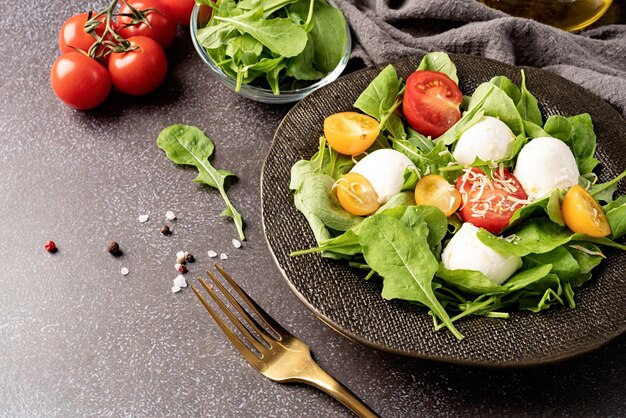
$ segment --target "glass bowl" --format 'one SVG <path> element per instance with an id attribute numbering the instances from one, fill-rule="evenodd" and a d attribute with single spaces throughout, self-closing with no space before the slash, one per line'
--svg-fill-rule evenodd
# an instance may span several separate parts
<path id="1" fill-rule="evenodd" d="M 314 82 L 306 87 L 290 90 L 281 90 L 279 95 L 275 95 L 270 88 L 263 88 L 247 84 L 242 84 L 238 94 L 252 100 L 259 102 L 273 104 L 278 104 L 291 103 L 299 101 L 314 91 L 328 84 L 338 78 L 346 67 L 351 51 L 352 46 L 350 30 L 346 22 L 347 41 L 343 56 L 337 66 L 323 78 Z M 205 49 L 199 43 L 196 36 L 199 29 L 205 27 L 210 17 L 210 7 L 196 4 L 192 11 L 190 25 L 190 29 L 192 41 L 197 53 L 213 75 L 223 84 L 231 90 L 235 92 L 236 80 L 221 70 L 212 60 Z M 331 6 L 336 7 L 331 1 L 327 1 Z"/>

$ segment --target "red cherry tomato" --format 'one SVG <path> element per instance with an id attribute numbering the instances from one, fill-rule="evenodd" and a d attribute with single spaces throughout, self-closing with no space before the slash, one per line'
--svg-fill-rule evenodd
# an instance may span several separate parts
<path id="1" fill-rule="evenodd" d="M 125 93 L 132 95 L 141 95 L 149 93 L 158 88 L 165 78 L 167 71 L 167 61 L 163 50 L 159 44 L 150 38 L 142 36 L 136 36 L 128 39 L 132 46 L 137 46 L 137 49 L 125 52 L 113 53 L 111 54 L 108 66 L 111 79 L 116 88 Z"/>
<path id="2" fill-rule="evenodd" d="M 190 26 L 190 19 L 193 7 L 195 4 L 195 0 L 161 0 L 162 3 L 166 5 L 169 9 L 172 15 L 179 24 L 186 26 Z"/>
<path id="3" fill-rule="evenodd" d="M 149 24 L 141 23 L 133 24 L 133 16 L 125 16 L 122 14 L 132 14 L 130 7 L 125 3 L 120 10 L 117 19 L 118 31 L 121 36 L 127 39 L 134 36 L 145 36 L 153 39 L 159 43 L 163 48 L 167 48 L 173 41 L 176 36 L 177 30 L 177 26 L 173 16 L 168 8 L 159 0 L 134 0 L 127 3 L 138 11 L 150 9 L 156 9 L 146 12 L 145 18 Z"/>
<path id="4" fill-rule="evenodd" d="M 90 109 L 95 107 L 102 103 L 107 97 L 110 91 L 111 85 L 111 81 L 107 70 L 95 60 L 80 52 L 75 51 L 65 54 L 58 58 L 53 64 L 50 77 L 52 87 L 57 97 L 67 104 L 77 109 L 82 110 Z"/>
<path id="5" fill-rule="evenodd" d="M 83 13 L 81 14 L 75 15 L 66 20 L 60 29 L 58 41 L 60 51 L 64 54 L 70 52 L 74 52 L 78 49 L 87 52 L 96 40 L 93 36 L 86 32 L 84 27 L 88 19 L 88 13 Z M 104 32 L 104 22 L 96 27 L 95 31 L 97 35 L 102 36 Z M 98 53 L 102 52 L 103 47 L 99 47 Z M 107 39 L 111 39 L 111 35 L 107 35 Z M 104 59 L 108 59 L 108 54 Z M 104 16 L 100 20 L 104 20 Z"/>
<path id="6" fill-rule="evenodd" d="M 457 180 L 456 187 L 462 195 L 462 205 L 460 211 L 462 220 L 483 228 L 494 234 L 499 234 L 508 225 L 513 213 L 527 203 L 527 196 L 518 180 L 507 169 L 494 169 L 491 180 L 483 170 L 475 167 L 467 171 Z"/>
<path id="7" fill-rule="evenodd" d="M 441 135 L 460 119 L 461 115 L 459 107 L 462 101 L 462 94 L 456 83 L 445 74 L 437 71 L 419 70 L 411 74 L 406 81 L 406 88 L 403 100 L 403 113 L 411 127 L 422 134 L 435 138 Z"/>

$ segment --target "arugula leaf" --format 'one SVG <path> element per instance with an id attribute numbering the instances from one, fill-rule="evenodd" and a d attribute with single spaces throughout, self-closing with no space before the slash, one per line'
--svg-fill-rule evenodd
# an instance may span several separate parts
<path id="1" fill-rule="evenodd" d="M 195 166 L 200 174 L 192 181 L 205 184 L 217 189 L 222 197 L 227 207 L 221 216 L 228 216 L 232 218 L 236 226 L 240 239 L 245 240 L 243 229 L 243 218 L 231 203 L 226 193 L 224 184 L 227 177 L 235 175 L 229 171 L 216 169 L 210 164 L 209 160 L 214 150 L 214 142 L 195 126 L 181 125 L 173 125 L 162 130 L 157 139 L 157 144 L 166 154 L 169 159 L 177 164 Z"/>
<path id="2" fill-rule="evenodd" d="M 207 49 L 215 49 L 228 44 L 232 38 L 238 34 L 237 30 L 230 24 L 224 23 L 213 25 L 198 29 L 196 37 L 200 45 Z"/>
<path id="3" fill-rule="evenodd" d="M 595 184 L 588 189 L 589 193 L 598 201 L 603 201 L 608 203 L 613 201 L 613 195 L 617 189 L 617 185 L 620 180 L 626 177 L 626 170 L 625 170 L 613 179 L 604 183 Z"/>
<path id="4" fill-rule="evenodd" d="M 390 64 L 382 70 L 359 96 L 353 106 L 376 119 L 386 128 L 391 132 L 394 138 L 401 138 L 405 137 L 403 125 L 398 115 L 394 113 L 395 109 L 399 106 L 400 102 L 399 97 L 402 91 L 402 79 L 398 77 L 397 73 L 394 67 Z"/>
<path id="5" fill-rule="evenodd" d="M 548 203 L 551 196 L 545 196 L 542 198 L 534 201 L 516 210 L 512 216 L 509 222 L 509 226 L 513 226 L 519 224 L 520 221 L 529 217 L 535 213 L 538 209 L 542 209 L 547 213 L 548 209 L 547 208 Z"/>
<path id="6" fill-rule="evenodd" d="M 501 89 L 511 98 L 514 103 L 520 102 L 521 96 L 521 92 L 517 85 L 511 80 L 505 76 L 497 76 L 488 81 Z"/>
<path id="7" fill-rule="evenodd" d="M 573 279 L 582 273 L 582 272 L 578 263 L 571 253 L 563 246 L 559 246 L 549 252 L 541 254 L 529 254 L 523 258 L 523 268 L 526 269 L 530 267 L 537 267 L 545 265 L 550 265 L 553 267 L 547 271 L 557 275 L 561 280 L 568 281 Z"/>
<path id="8" fill-rule="evenodd" d="M 468 111 L 471 111 L 479 106 L 483 110 L 485 115 L 499 118 L 503 122 L 511 129 L 516 136 L 524 132 L 524 127 L 523 120 L 512 99 L 499 87 L 487 82 L 479 85 L 471 97 L 469 104 Z"/>
<path id="9" fill-rule="evenodd" d="M 541 137 L 547 137 L 551 136 L 550 134 L 545 131 L 542 127 L 524 119 L 523 123 L 526 136 L 531 139 Z"/>
<path id="10" fill-rule="evenodd" d="M 626 195 L 625 195 L 603 207 L 612 232 L 610 236 L 614 239 L 618 239 L 626 234 Z"/>
<path id="11" fill-rule="evenodd" d="M 400 221 L 388 216 L 375 216 L 365 220 L 360 228 L 359 238 L 367 264 L 383 278 L 383 287 L 382 296 L 386 299 L 402 299 L 419 302 L 428 307 L 435 316 L 439 318 L 458 339 L 463 339 L 462 334 L 454 327 L 447 313 L 435 295 L 432 286 L 432 279 L 438 268 L 438 263 L 431 251 L 426 240 L 427 232 L 426 222 L 422 222 L 421 228 L 422 233 L 418 235 Z"/>
<path id="12" fill-rule="evenodd" d="M 540 254 L 548 252 L 571 241 L 580 241 L 589 242 L 616 248 L 626 251 L 626 247 L 607 238 L 598 238 L 592 237 L 579 233 L 575 233 L 564 227 L 562 227 L 545 218 L 534 218 L 527 221 L 514 230 L 514 240 L 510 241 L 496 236 L 483 229 L 480 229 L 477 236 L 481 242 L 498 252 L 523 257 L 531 253 Z"/>
<path id="13" fill-rule="evenodd" d="M 570 121 L 565 117 L 558 115 L 552 115 L 547 119 L 543 128 L 546 133 L 550 136 L 561 140 L 567 143 L 571 136 L 572 131 L 572 127 Z"/>
<path id="14" fill-rule="evenodd" d="M 572 240 L 574 234 L 566 228 L 560 226 L 545 218 L 534 218 L 527 221 L 515 230 L 516 239 L 512 242 L 498 237 L 481 228 L 477 234 L 477 236 L 481 242 L 498 252 L 505 254 L 523 257 L 531 253 L 539 254 L 547 252 Z"/>
<path id="15" fill-rule="evenodd" d="M 455 160 L 443 142 L 436 142 L 434 147 L 428 153 L 424 153 L 414 146 L 407 140 L 397 139 L 393 139 L 393 149 L 402 153 L 412 161 L 418 169 L 422 176 L 429 174 L 439 174 L 445 178 L 450 182 L 454 181 L 460 174 L 460 169 L 448 170 L 442 170 L 448 168 L 450 163 Z"/>
<path id="16" fill-rule="evenodd" d="M 487 87 L 487 91 L 482 92 L 480 98 L 474 99 L 474 95 L 470 100 L 470 104 L 474 100 L 472 107 L 462 115 L 461 119 L 458 121 L 442 135 L 437 138 L 436 142 L 442 142 L 446 145 L 450 145 L 457 141 L 462 133 L 469 128 L 483 119 L 485 112 L 484 107 L 491 94 L 492 90 L 496 88 L 495 86 L 493 87 Z M 484 85 L 489 85 L 489 83 L 484 83 Z"/>
<path id="17" fill-rule="evenodd" d="M 311 212 L 320 219 L 325 226 L 337 231 L 346 231 L 362 221 L 361 217 L 352 215 L 343 209 L 335 199 L 332 190 L 335 181 L 332 177 L 321 174 L 313 174 L 304 178 L 299 187 L 295 195 L 295 199 L 299 202 L 299 205 L 305 208 L 307 212 Z"/>
<path id="18" fill-rule="evenodd" d="M 286 18 L 265 19 L 263 15 L 263 7 L 259 7 L 237 16 L 213 16 L 217 21 L 229 23 L 242 32 L 250 35 L 274 52 L 285 57 L 292 57 L 301 53 L 305 48 L 307 41 L 307 36 L 304 30 L 290 19 Z"/>
<path id="19" fill-rule="evenodd" d="M 324 73 L 314 68 L 315 54 L 314 40 L 311 34 L 309 32 L 307 43 L 302 53 L 290 59 L 286 66 L 286 75 L 299 80 L 314 80 L 321 79 L 324 75 Z"/>
<path id="20" fill-rule="evenodd" d="M 444 52 L 432 52 L 425 55 L 422 59 L 417 69 L 418 70 L 424 70 L 437 71 L 445 74 L 457 84 L 459 83 L 456 67 L 448 55 Z"/>
<path id="21" fill-rule="evenodd" d="M 499 293 L 504 292 L 505 288 L 502 286 L 495 283 L 487 277 L 482 272 L 471 270 L 464 270 L 460 269 L 454 270 L 447 270 L 441 263 L 436 273 L 436 276 L 442 279 L 448 284 L 460 290 L 469 294 L 476 295 Z"/>
<path id="22" fill-rule="evenodd" d="M 593 123 L 589 114 L 585 113 L 578 115 L 568 118 L 570 123 L 572 130 L 568 145 L 571 147 L 579 169 L 580 174 L 584 175 L 591 172 L 599 162 L 594 156 L 596 148 L 596 136 L 593 129 Z"/>
<path id="23" fill-rule="evenodd" d="M 434 142 L 427 137 L 409 127 L 407 130 L 407 135 L 406 140 L 414 146 L 424 153 L 431 151 L 435 146 Z"/>
<path id="24" fill-rule="evenodd" d="M 332 71 L 340 63 L 347 42 L 346 21 L 340 10 L 329 5 L 324 2 L 315 1 L 313 12 L 312 28 L 309 32 L 313 40 L 315 68 L 325 73 Z"/>
<path id="25" fill-rule="evenodd" d="M 520 99 L 514 103 L 516 103 L 516 107 L 522 119 L 529 121 L 539 126 L 542 124 L 542 116 L 539 108 L 537 99 L 529 92 L 526 86 L 526 80 L 525 73 L 522 69 L 521 74 L 521 92 Z"/>
<path id="26" fill-rule="evenodd" d="M 565 226 L 565 221 L 564 221 L 561 209 L 561 192 L 559 189 L 555 189 L 550 195 L 546 207 L 546 212 L 550 220 L 555 223 L 561 226 Z"/>

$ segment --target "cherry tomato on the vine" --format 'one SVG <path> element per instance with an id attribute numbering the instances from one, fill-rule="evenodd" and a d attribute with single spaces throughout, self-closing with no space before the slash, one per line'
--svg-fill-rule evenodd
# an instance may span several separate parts
<path id="1" fill-rule="evenodd" d="M 117 19 L 118 31 L 121 36 L 127 39 L 134 36 L 146 36 L 158 42 L 161 47 L 166 48 L 172 43 L 176 36 L 177 30 L 177 25 L 175 20 L 168 7 L 159 0 L 135 0 L 123 5 L 118 14 Z M 133 14 L 129 5 L 139 11 L 150 9 L 155 9 L 145 12 L 145 18 L 148 23 L 139 23 L 133 24 L 133 17 L 129 16 L 124 16 L 124 14 Z"/>
<path id="2" fill-rule="evenodd" d="M 108 66 L 111 79 L 116 88 L 124 93 L 132 95 L 141 95 L 149 93 L 159 87 L 165 78 L 167 71 L 167 61 L 164 51 L 158 43 L 150 38 L 142 36 L 137 36 L 127 39 L 133 45 L 139 48 L 125 52 L 116 52 L 111 54 Z"/>
<path id="3" fill-rule="evenodd" d="M 354 112 L 341 112 L 328 116 L 324 121 L 324 134 L 331 148 L 342 154 L 349 155 L 356 155 L 361 153 L 368 149 L 378 137 L 379 131 L 379 122 L 367 115 Z"/>
<path id="4" fill-rule="evenodd" d="M 61 53 L 66 54 L 64 53 L 74 52 L 78 49 L 88 53 L 90 48 L 97 40 L 90 34 L 85 31 L 85 25 L 88 19 L 88 13 L 83 13 L 72 16 L 64 22 L 59 32 L 58 42 Z M 96 27 L 95 31 L 97 35 L 102 36 L 104 32 L 105 26 L 104 22 Z M 98 54 L 103 48 L 104 47 L 99 47 Z M 112 39 L 109 34 L 106 39 Z M 104 16 L 100 20 L 104 20 Z"/>
<path id="5" fill-rule="evenodd" d="M 166 5 L 169 9 L 172 15 L 179 24 L 186 26 L 190 26 L 190 19 L 193 7 L 195 4 L 195 0 L 161 0 L 162 3 Z"/>
<path id="6" fill-rule="evenodd" d="M 604 213 L 602 208 L 595 200 L 592 195 L 579 185 L 574 185 L 569 189 L 564 198 L 562 205 L 562 212 L 563 218 L 566 224 L 573 232 L 585 234 L 594 237 L 605 237 L 611 233 L 610 225 Z"/>
<path id="7" fill-rule="evenodd" d="M 435 138 L 441 135 L 460 119 L 461 115 L 459 107 L 462 101 L 462 94 L 456 83 L 445 74 L 440 72 L 427 70 L 419 70 L 412 73 L 407 79 L 403 102 L 403 113 L 411 127 L 422 134 Z"/>
<path id="8" fill-rule="evenodd" d="M 456 183 L 456 187 L 462 196 L 462 203 L 460 214 L 463 221 L 485 229 L 494 234 L 499 234 L 507 226 L 515 211 L 528 203 L 526 194 L 518 180 L 507 170 L 502 168 L 493 170 L 490 179 L 481 168 L 474 167 L 466 170 Z"/>
<path id="9" fill-rule="evenodd" d="M 95 60 L 80 52 L 75 51 L 64 54 L 55 61 L 52 67 L 50 78 L 52 87 L 57 97 L 67 104 L 77 109 L 82 110 L 90 109 L 95 107 L 102 103 L 107 97 L 110 91 L 111 83 L 107 70 Z"/>
<path id="10" fill-rule="evenodd" d="M 357 173 L 350 172 L 343 176 L 336 182 L 334 187 L 336 191 L 337 198 L 341 206 L 347 211 L 353 215 L 358 216 L 363 216 L 368 215 L 376 211 L 379 207 L 378 196 L 371 184 L 365 177 Z"/>

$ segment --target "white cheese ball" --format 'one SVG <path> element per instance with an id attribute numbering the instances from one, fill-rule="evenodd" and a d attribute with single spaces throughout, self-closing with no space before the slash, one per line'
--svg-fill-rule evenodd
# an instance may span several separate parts
<path id="1" fill-rule="evenodd" d="M 392 149 L 380 149 L 371 153 L 361 160 L 350 171 L 359 174 L 366 178 L 370 183 L 378 196 L 378 202 L 382 204 L 386 203 L 392 196 L 400 192 L 404 181 L 403 176 L 406 168 L 410 166 L 416 168 L 409 158 L 397 151 Z"/>
<path id="2" fill-rule="evenodd" d="M 561 140 L 550 137 L 540 137 L 532 140 L 522 148 L 517 158 L 514 175 L 518 180 L 531 201 L 541 198 L 550 193 L 555 189 L 565 189 L 578 184 L 579 172 L 574 156 L 569 147 Z"/>
<path id="3" fill-rule="evenodd" d="M 462 226 L 452 238 L 442 252 L 442 261 L 445 268 L 449 270 L 469 270 L 478 271 L 482 273 L 492 281 L 497 284 L 502 284 L 515 273 L 514 272 L 522 266 L 522 261 L 520 257 L 514 256 L 510 256 L 499 253 L 482 243 L 477 236 L 478 228 L 472 224 L 466 222 Z"/>
<path id="4" fill-rule="evenodd" d="M 510 157 L 514 141 L 516 137 L 508 126 L 497 118 L 489 116 L 485 116 L 480 121 L 463 132 L 457 142 L 453 154 L 455 160 L 462 164 L 467 165 L 473 163 L 476 157 L 484 161 L 492 161 L 502 160 Z"/>

